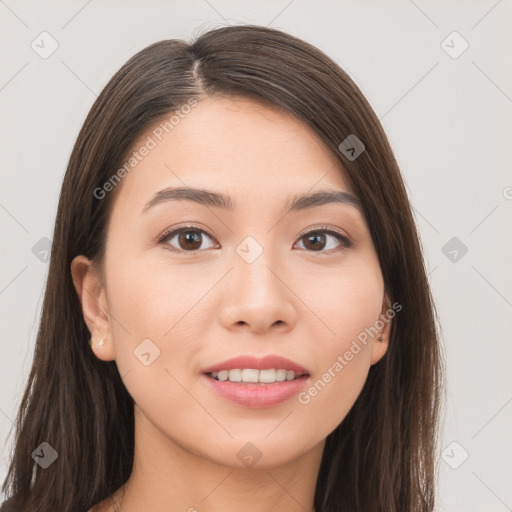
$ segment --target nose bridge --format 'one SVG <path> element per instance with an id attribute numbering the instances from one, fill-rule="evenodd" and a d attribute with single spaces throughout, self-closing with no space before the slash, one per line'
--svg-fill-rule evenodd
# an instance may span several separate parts
<path id="1" fill-rule="evenodd" d="M 271 247 L 268 241 L 269 237 L 267 237 L 261 242 L 253 236 L 249 235 L 241 241 L 235 249 L 236 254 L 234 258 L 235 273 L 241 284 L 245 283 L 252 291 L 261 289 L 263 294 L 268 294 L 270 291 L 269 287 L 274 289 L 279 287 L 274 273 L 270 269 L 279 266 L 277 259 L 275 250 Z"/>
<path id="2" fill-rule="evenodd" d="M 222 317 L 226 327 L 238 324 L 248 324 L 255 330 L 261 331 L 275 324 L 288 324 L 288 328 L 295 321 L 295 311 L 291 298 L 291 293 L 283 283 L 278 269 L 282 267 L 274 248 L 266 247 L 253 236 L 246 236 L 235 248 L 232 264 L 233 268 L 229 282 L 222 313 Z"/>

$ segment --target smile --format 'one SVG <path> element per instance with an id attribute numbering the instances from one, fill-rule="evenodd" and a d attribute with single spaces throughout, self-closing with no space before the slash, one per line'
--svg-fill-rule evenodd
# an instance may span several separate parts
<path id="1" fill-rule="evenodd" d="M 261 370 L 248 368 L 250 369 L 236 369 L 216 371 L 207 374 L 216 381 L 225 381 L 243 383 L 256 383 L 269 384 L 278 382 L 291 381 L 306 375 L 306 373 L 303 373 L 296 375 L 295 371 L 283 369 L 265 369 Z"/>

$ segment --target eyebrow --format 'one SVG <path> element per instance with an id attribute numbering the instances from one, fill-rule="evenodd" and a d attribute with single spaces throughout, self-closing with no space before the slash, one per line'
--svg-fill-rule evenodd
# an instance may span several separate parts
<path id="1" fill-rule="evenodd" d="M 186 187 L 170 187 L 157 192 L 141 211 L 141 215 L 157 205 L 166 202 L 176 200 L 180 201 L 187 200 L 192 201 L 207 206 L 215 207 L 227 210 L 232 212 L 235 208 L 235 203 L 230 196 L 224 194 L 202 189 Z M 348 193 L 340 190 L 331 190 L 327 189 L 308 194 L 296 195 L 288 198 L 283 209 L 283 215 L 292 212 L 301 211 L 333 203 L 338 203 L 350 205 L 362 211 L 360 200 Z"/>

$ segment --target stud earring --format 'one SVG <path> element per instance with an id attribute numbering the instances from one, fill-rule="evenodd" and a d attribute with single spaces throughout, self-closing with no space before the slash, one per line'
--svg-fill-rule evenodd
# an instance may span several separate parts
<path id="1" fill-rule="evenodd" d="M 97 342 L 98 346 L 103 346 L 105 343 L 105 338 L 99 338 Z M 90 344 L 91 348 L 94 340 L 94 337 L 92 335 L 89 341 L 89 346 Z"/>
<path id="2" fill-rule="evenodd" d="M 381 334 L 378 338 L 378 341 L 382 342 L 383 340 L 384 342 L 384 339 L 382 335 Z"/>

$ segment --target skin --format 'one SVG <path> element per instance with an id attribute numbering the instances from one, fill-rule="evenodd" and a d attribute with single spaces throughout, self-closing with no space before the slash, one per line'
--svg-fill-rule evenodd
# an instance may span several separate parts
<path id="1" fill-rule="evenodd" d="M 364 214 L 352 205 L 336 203 L 281 215 L 287 196 L 328 188 L 354 193 L 340 163 L 309 128 L 290 115 L 250 100 L 210 97 L 200 102 L 119 184 L 108 228 L 106 253 L 101 273 L 82 255 L 73 260 L 71 270 L 86 322 L 95 339 L 91 349 L 101 361 L 114 360 L 135 403 L 135 455 L 133 471 L 123 497 L 121 510 L 184 511 L 248 511 L 310 511 L 326 436 L 340 424 L 360 394 L 370 367 L 386 353 L 391 321 L 382 330 L 383 342 L 371 337 L 358 354 L 307 404 L 301 404 L 296 396 L 280 405 L 262 409 L 252 409 L 234 404 L 211 391 L 201 378 L 203 368 L 238 355 L 280 354 L 304 366 L 310 372 L 307 387 L 317 381 L 366 327 L 372 326 L 389 307 L 378 260 Z M 168 201 L 140 214 L 155 192 L 170 186 L 198 187 L 230 195 L 237 206 L 233 212 L 188 201 Z M 211 235 L 201 233 L 194 255 L 177 235 L 159 245 L 154 241 L 168 228 L 185 226 L 190 222 Z M 348 248 L 330 234 L 316 251 L 302 233 L 323 225 L 342 231 L 354 244 Z M 160 349 L 160 355 L 147 367 L 134 356 L 133 350 L 147 337 Z M 250 264 L 236 253 L 236 248 L 248 235 L 257 240 L 264 252 Z M 250 441 L 262 455 L 254 467 L 243 466 L 236 453 Z M 110 498 L 91 510 L 113 510 Z M 140 145 L 151 133 L 150 129 L 140 139 Z"/>

